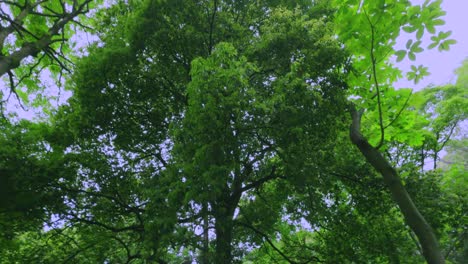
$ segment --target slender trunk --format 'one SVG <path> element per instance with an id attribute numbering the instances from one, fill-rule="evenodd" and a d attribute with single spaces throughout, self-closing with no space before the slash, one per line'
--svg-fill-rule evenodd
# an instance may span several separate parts
<path id="1" fill-rule="evenodd" d="M 433 169 L 434 171 L 437 167 L 437 163 L 438 151 L 437 151 L 439 139 L 440 137 L 439 133 L 436 133 L 436 141 L 435 145 L 433 149 L 434 152 L 433 157 Z"/>
<path id="2" fill-rule="evenodd" d="M 204 202 L 202 206 L 203 222 L 203 241 L 202 256 L 201 263 L 204 264 L 208 264 L 209 262 L 209 226 L 208 207 L 208 203 Z"/>
<path id="3" fill-rule="evenodd" d="M 421 172 L 425 171 L 424 170 L 425 161 L 424 150 L 424 142 L 421 148 Z"/>
<path id="4" fill-rule="evenodd" d="M 351 109 L 352 123 L 350 127 L 350 136 L 352 143 L 358 147 L 360 151 L 367 160 L 383 177 L 384 181 L 388 188 L 394 201 L 397 203 L 407 223 L 417 236 L 423 250 L 424 257 L 429 264 L 438 264 L 445 263 L 443 256 L 434 233 L 432 229 L 416 207 L 403 185 L 397 172 L 383 156 L 378 150 L 371 146 L 367 140 L 360 132 L 361 112 L 358 112 L 352 105 Z"/>

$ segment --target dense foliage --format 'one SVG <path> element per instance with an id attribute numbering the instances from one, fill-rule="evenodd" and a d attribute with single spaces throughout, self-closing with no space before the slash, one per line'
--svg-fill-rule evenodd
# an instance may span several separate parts
<path id="1" fill-rule="evenodd" d="M 454 84 L 415 91 L 393 88 L 393 83 L 403 76 L 395 61 L 412 60 L 420 53 L 424 33 L 432 36 L 428 47 L 445 51 L 456 41 L 449 39 L 450 33 L 437 30 L 444 23 L 439 1 L 427 1 L 420 6 L 404 1 L 292 1 L 272 0 L 154 1 L 67 1 L 52 0 L 46 1 L 1 1 L 0 72 L 9 88 L 0 94 L 6 103 L 9 93 L 17 95 L 18 102 L 47 111 L 47 118 L 29 121 L 3 116 L 0 122 L 0 263 L 411 263 L 461 263 L 468 258 L 466 142 L 461 131 L 466 128 L 468 77 L 466 61 L 457 71 L 458 81 Z M 57 81 L 62 80 L 62 70 L 72 96 L 56 110 L 37 91 L 47 93 L 47 88 L 39 84 L 43 68 Z M 71 36 L 90 32 L 99 40 L 80 52 L 72 49 Z M 406 77 L 417 82 L 429 73 L 423 65 L 413 67 Z M 401 31 L 412 33 L 404 51 L 393 49 Z"/>

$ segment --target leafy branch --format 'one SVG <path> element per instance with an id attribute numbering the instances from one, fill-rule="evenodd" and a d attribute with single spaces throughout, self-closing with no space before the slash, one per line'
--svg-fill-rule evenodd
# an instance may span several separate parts
<path id="1" fill-rule="evenodd" d="M 72 1 L 67 9 L 65 1 L 60 1 L 61 10 L 53 7 L 58 5 L 52 1 L 46 0 L 40 1 L 24 1 L 24 5 L 13 1 L 0 1 L 0 2 L 10 8 L 0 10 L 0 18 L 8 25 L 0 25 L 0 76 L 8 74 L 10 86 L 10 92 L 17 95 L 15 89 L 22 81 L 31 76 L 34 71 L 39 65 L 43 65 L 40 70 L 34 73 L 39 73 L 46 67 L 56 63 L 60 69 L 60 79 L 62 75 L 62 70 L 71 71 L 67 65 L 71 63 L 64 51 L 63 46 L 69 40 L 65 36 L 66 26 L 72 23 L 83 25 L 76 20 L 76 18 L 87 13 L 92 0 Z M 13 70 L 19 68 L 23 60 L 31 56 L 36 58 L 40 52 L 44 52 L 34 64 L 28 66 L 30 71 L 25 75 L 17 78 L 17 83 L 13 83 L 14 75 Z M 59 49 L 54 48 L 53 43 L 61 42 Z M 43 60 L 44 56 L 50 57 L 50 62 Z M 9 43 L 10 39 L 14 39 L 14 43 Z M 16 16 L 11 15 L 17 12 Z"/>
<path id="2" fill-rule="evenodd" d="M 384 129 L 383 122 L 382 105 L 380 92 L 379 83 L 377 78 L 376 65 L 377 64 L 374 52 L 375 38 L 375 29 L 374 25 L 370 19 L 365 9 L 363 9 L 366 17 L 369 23 L 371 31 L 371 44 L 370 53 L 372 68 L 372 72 L 374 84 L 376 88 L 377 101 L 379 116 L 380 136 L 380 140 L 378 144 L 375 148 L 378 149 L 383 145 L 384 139 L 385 127 Z"/>

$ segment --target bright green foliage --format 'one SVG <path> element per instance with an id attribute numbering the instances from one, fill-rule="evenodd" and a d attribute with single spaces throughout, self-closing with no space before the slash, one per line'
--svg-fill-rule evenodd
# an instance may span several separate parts
<path id="1" fill-rule="evenodd" d="M 22 122 L 16 125 L 3 121 L 0 139 L 0 205 L 0 231 L 7 236 L 0 241 L 0 263 L 190 263 L 194 261 L 201 263 L 421 263 L 422 256 L 416 240 L 390 196 L 381 178 L 349 141 L 348 101 L 366 110 L 362 119 L 363 133 L 375 147 L 383 140 L 381 150 L 399 172 L 415 202 L 434 228 L 449 261 L 460 264 L 466 254 L 463 243 L 466 233 L 463 226 L 466 198 L 463 151 L 464 141 L 452 141 L 457 126 L 466 119 L 466 80 L 463 67 L 456 85 L 429 88 L 418 92 L 392 88 L 392 83 L 403 75 L 391 62 L 414 58 L 423 50 L 422 35 L 433 35 L 430 47 L 445 51 L 453 42 L 447 33 L 436 31 L 443 22 L 439 1 L 427 2 L 421 6 L 411 6 L 408 1 L 311 1 L 267 0 L 167 1 L 147 0 L 143 1 L 120 1 L 85 18 L 83 22 L 94 26 L 101 41 L 89 47 L 85 56 L 78 60 L 69 84 L 74 94 L 50 119 L 48 124 Z M 424 172 L 429 160 L 440 161 L 440 152 L 448 145 L 452 163 L 438 171 Z M 404 50 L 394 51 L 393 46 L 401 30 L 414 34 Z M 407 76 L 417 82 L 428 74 L 427 68 L 415 65 Z M 43 18 L 28 20 L 28 29 L 43 33 L 46 23 Z M 34 78 L 25 78 L 22 83 L 35 89 Z M 52 11 L 60 1 L 46 1 Z M 47 101 L 44 96 L 37 98 L 37 106 Z M 26 100 L 30 92 L 17 93 Z"/>
<path id="2" fill-rule="evenodd" d="M 450 140 L 455 137 L 460 129 L 460 126 L 468 117 L 465 109 L 468 109 L 468 98 L 464 88 L 456 85 L 449 85 L 440 87 L 431 87 L 414 94 L 411 103 L 415 110 L 414 111 L 420 118 L 424 117 L 428 120 L 426 125 L 420 127 L 421 134 L 425 138 L 420 150 L 423 156 L 432 157 L 433 167 L 435 170 L 439 158 L 439 154 Z"/>
<path id="3" fill-rule="evenodd" d="M 389 3 L 382 1 L 336 1 L 338 8 L 336 21 L 338 36 L 343 41 L 348 52 L 352 54 L 352 70 L 347 80 L 348 85 L 354 89 L 349 90 L 354 102 L 357 106 L 366 110 L 363 119 L 363 132 L 371 144 L 387 149 L 384 143 L 396 142 L 407 144 L 412 147 L 428 146 L 431 137 L 441 145 L 437 151 L 433 147 L 436 157 L 442 146 L 444 135 L 449 135 L 451 130 L 462 120 L 466 118 L 463 113 L 466 108 L 462 88 L 449 88 L 427 89 L 423 92 L 414 94 L 408 89 L 393 90 L 392 83 L 402 77 L 401 72 L 392 62 L 392 54 L 396 55 L 397 62 L 403 60 L 407 54 L 410 60 L 415 60 L 416 54 L 423 51 L 421 38 L 426 32 L 432 35 L 433 42 L 429 48 L 438 47 L 441 51 L 446 50 L 455 41 L 447 39 L 451 32 L 437 32 L 437 26 L 444 24 L 440 17 L 446 13 L 440 9 L 440 1 L 426 1 L 420 6 L 412 6 L 409 1 L 396 1 Z M 429 74 L 426 67 L 422 65 L 417 66 L 412 65 L 407 77 L 416 83 Z M 405 46 L 406 50 L 394 51 L 394 46 L 402 30 L 406 32 L 415 34 L 415 39 L 409 39 Z M 438 94 L 438 98 L 444 101 L 439 103 L 436 110 L 431 108 L 431 101 L 435 99 L 428 98 L 431 93 Z M 427 107 L 419 105 L 428 103 Z M 385 23 L 392 20 L 396 23 Z M 427 112 L 435 114 L 427 116 Z"/>
<path id="4" fill-rule="evenodd" d="M 429 72 L 427 71 L 427 67 L 420 65 L 417 67 L 413 65 L 412 64 L 411 69 L 412 71 L 407 73 L 408 80 L 414 80 L 415 84 L 416 84 L 424 77 L 429 75 Z"/>
<path id="5" fill-rule="evenodd" d="M 435 25 L 443 24 L 439 18 L 445 14 L 440 8 L 441 1 L 434 1 L 426 0 L 422 6 L 411 6 L 410 1 L 395 1 L 391 3 L 384 1 L 350 1 L 336 1 L 336 6 L 340 6 L 338 10 L 337 25 L 338 36 L 343 42 L 346 48 L 353 56 L 353 66 L 354 70 L 346 82 L 351 86 L 353 97 L 355 102 L 351 102 L 350 112 L 352 116 L 351 139 L 374 168 L 381 173 L 393 198 L 398 204 L 407 223 L 415 233 L 421 245 L 424 258 L 430 263 L 444 263 L 444 257 L 436 237 L 426 219 L 419 212 L 401 182 L 400 175 L 414 177 L 416 173 L 406 169 L 400 173 L 395 170 L 398 164 L 404 165 L 394 156 L 401 156 L 402 152 L 409 155 L 417 146 L 423 144 L 421 152 L 421 168 L 424 168 L 425 157 L 423 149 L 429 147 L 433 152 L 435 169 L 439 151 L 440 152 L 452 133 L 446 133 L 445 141 L 439 142 L 441 134 L 436 130 L 426 133 L 435 137 L 434 145 L 422 139 L 424 129 L 413 131 L 414 122 L 401 123 L 395 122 L 406 107 L 406 103 L 397 113 L 396 117 L 387 124 L 386 115 L 393 107 L 387 103 L 394 100 L 389 92 L 394 81 L 401 76 L 401 72 L 393 66 L 389 56 L 395 54 L 397 61 L 401 61 L 406 54 L 413 62 L 416 58 L 416 53 L 422 52 L 421 43 L 422 37 L 426 29 L 430 34 L 437 35 Z M 388 129 L 395 134 L 399 134 L 394 123 L 418 134 L 418 140 L 411 140 L 412 145 L 401 144 L 397 141 L 389 142 Z M 416 40 L 409 39 L 406 44 L 406 50 L 395 51 L 393 47 L 397 38 L 402 30 L 411 33 L 415 33 Z M 437 44 L 432 44 L 431 48 L 439 45 L 439 51 L 449 50 L 449 45 L 456 42 L 452 40 L 443 40 L 451 34 L 447 33 L 441 33 L 431 39 Z M 421 65 L 417 67 L 413 65 L 407 76 L 416 83 L 422 78 L 428 74 L 427 69 Z M 365 109 L 369 114 L 364 115 L 368 122 L 365 131 L 361 132 L 362 120 L 361 116 Z M 382 157 L 378 150 L 382 148 L 387 151 L 387 157 Z M 378 134 L 378 139 L 373 138 L 371 134 Z M 408 137 L 398 138 L 404 141 Z M 369 119 L 373 114 L 374 118 Z"/>
<path id="6" fill-rule="evenodd" d="M 249 97 L 248 82 L 248 74 L 253 73 L 253 67 L 242 57 L 237 60 L 237 53 L 232 45 L 221 43 L 216 46 L 211 56 L 207 59 L 196 59 L 192 62 L 191 71 L 191 81 L 187 87 L 188 105 L 181 128 L 175 130 L 175 151 L 180 152 L 182 161 L 188 163 L 183 169 L 184 178 L 189 176 L 186 183 L 192 189 L 185 194 L 186 203 L 193 199 L 198 202 L 216 199 L 226 191 L 224 186 L 228 183 L 233 184 L 233 173 L 240 173 L 240 163 L 246 156 L 241 147 L 244 130 L 253 129 L 247 117 L 249 113 L 247 109 Z M 203 190 L 194 187 L 199 185 Z"/>
<path id="7" fill-rule="evenodd" d="M 461 88 L 465 88 L 465 90 L 468 86 L 468 59 L 465 59 L 460 67 L 456 70 L 457 76 L 457 78 L 456 85 L 460 87 Z"/>
<path id="8" fill-rule="evenodd" d="M 391 58 L 394 54 L 398 63 L 407 55 L 410 60 L 415 60 L 416 54 L 423 51 L 421 38 L 426 32 L 433 35 L 433 42 L 429 48 L 438 46 L 440 50 L 447 50 L 454 40 L 447 40 L 451 33 L 437 32 L 437 26 L 443 25 L 442 17 L 446 13 L 440 9 L 440 1 L 425 1 L 423 5 L 411 5 L 410 1 L 402 0 L 389 3 L 385 1 L 336 1 L 337 11 L 336 23 L 339 39 L 344 42 L 345 47 L 351 55 L 353 68 L 346 83 L 353 89 L 349 90 L 351 94 L 360 98 L 357 102 L 359 107 L 364 108 L 369 112 L 378 111 L 375 115 L 374 122 L 379 122 L 377 126 L 369 127 L 387 127 L 389 122 L 380 122 L 379 115 L 385 121 L 387 112 L 399 111 L 390 101 L 396 100 L 391 96 L 391 86 L 397 79 L 402 77 L 402 73 L 392 62 Z M 417 66 L 413 65 L 407 75 L 408 79 L 417 83 L 424 77 L 429 75 L 427 68 L 422 65 Z M 415 38 L 409 39 L 405 46 L 406 50 L 394 50 L 394 46 L 402 30 L 408 33 L 415 34 Z"/>

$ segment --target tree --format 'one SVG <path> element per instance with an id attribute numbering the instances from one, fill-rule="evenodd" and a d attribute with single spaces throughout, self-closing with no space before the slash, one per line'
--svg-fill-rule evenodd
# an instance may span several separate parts
<path id="1" fill-rule="evenodd" d="M 428 158 L 438 161 L 441 150 L 452 142 L 451 128 L 466 118 L 461 108 L 466 104 L 459 87 L 447 86 L 414 93 L 409 89 L 394 90 L 390 85 L 400 74 L 389 56 L 413 58 L 421 50 L 419 40 L 426 30 L 435 35 L 430 46 L 445 50 L 453 41 L 435 31 L 442 13 L 437 2 L 428 2 L 422 7 L 414 7 L 403 1 L 387 4 L 381 1 L 169 1 L 146 1 L 119 2 L 92 15 L 99 41 L 89 47 L 86 55 L 78 60 L 69 84 L 74 95 L 44 123 L 23 122 L 21 126 L 5 126 L 4 139 L 24 138 L 26 143 L 19 147 L 12 143 L 1 145 L 0 154 L 13 158 L 1 165 L 12 177 L 6 177 L 8 186 L 34 189 L 33 181 L 20 182 L 28 170 L 18 169 L 23 164 L 32 164 L 36 169 L 30 179 L 44 179 L 38 201 L 27 201 L 33 212 L 34 228 L 21 228 L 3 244 L 8 246 L 0 254 L 1 260 L 22 262 L 121 263 L 179 263 L 195 261 L 201 263 L 281 262 L 290 263 L 330 262 L 419 263 L 424 256 L 431 263 L 443 262 L 437 239 L 448 261 L 464 257 L 461 241 L 466 234 L 460 217 L 466 209 L 457 202 L 467 195 L 448 180 L 460 179 L 458 167 L 445 171 L 423 171 Z M 417 34 L 404 51 L 393 51 L 393 43 L 402 28 Z M 422 66 L 407 76 L 418 81 L 426 72 Z M 389 25 L 381 21 L 391 19 L 400 22 Z M 454 120 L 444 112 L 458 114 Z M 20 205 L 23 199 L 9 199 Z"/>
<path id="2" fill-rule="evenodd" d="M 133 161 L 145 160 L 158 166 L 160 170 L 148 174 L 153 185 L 159 178 L 166 178 L 167 186 L 154 185 L 168 196 L 168 207 L 174 207 L 167 216 L 162 215 L 151 221 L 160 222 L 169 233 L 177 226 L 196 232 L 186 224 L 198 225 L 203 222 L 205 235 L 209 232 L 209 225 L 214 224 L 214 256 L 210 257 L 210 241 L 208 234 L 192 246 L 199 249 L 207 261 L 229 262 L 232 258 L 233 231 L 244 228 L 235 221 L 241 198 L 259 188 L 267 182 L 284 178 L 305 162 L 313 163 L 315 151 L 321 144 L 332 139 L 336 124 L 332 114 L 339 109 L 337 104 L 344 102 L 340 68 L 345 55 L 331 35 L 331 25 L 322 18 L 320 8 L 305 7 L 290 10 L 265 1 L 263 10 L 253 3 L 210 2 L 197 4 L 189 3 L 158 3 L 149 1 L 129 13 L 144 17 L 137 22 L 128 22 L 132 30 L 126 35 L 113 34 L 103 38 L 109 40 L 103 48 L 98 48 L 83 62 L 77 76 L 77 107 L 88 119 L 82 128 L 94 138 L 109 135 L 116 149 L 134 155 Z M 306 159 L 296 159 L 303 152 L 311 153 Z M 159 62 L 148 66 L 147 61 Z M 91 75 L 97 71 L 105 75 Z M 129 121 L 137 125 L 129 128 Z M 174 25 L 179 25 L 176 35 Z M 255 25 L 250 31 L 247 25 Z M 305 173 L 296 177 L 306 177 Z"/>
<path id="3" fill-rule="evenodd" d="M 29 103 L 28 97 L 32 92 L 42 91 L 40 85 L 40 74 L 46 67 L 60 82 L 64 70 L 70 72 L 72 63 L 70 56 L 73 45 L 70 39 L 74 34 L 77 26 L 82 28 L 89 29 L 89 27 L 81 22 L 84 15 L 101 1 L 82 0 L 78 1 L 52 1 L 48 0 L 42 1 L 18 0 L 20 1 L 1 1 L 0 17 L 2 21 L 0 25 L 0 76 L 7 74 L 10 91 L 8 97 L 4 99 L 4 91 L 2 91 L 1 111 L 3 115 L 3 104 L 9 99 L 11 94 L 15 95 L 20 102 Z M 42 97 L 38 95 L 37 100 L 44 104 Z M 26 91 L 18 89 L 22 84 Z"/>
<path id="4" fill-rule="evenodd" d="M 348 1 L 346 5 L 339 3 L 341 7 L 338 11 L 338 31 L 343 42 L 355 57 L 353 66 L 355 70 L 348 80 L 349 85 L 354 88 L 355 95 L 361 96 L 362 109 L 357 110 L 354 102 L 350 107 L 352 122 L 350 129 L 350 139 L 359 149 L 369 162 L 383 177 L 394 199 L 401 209 L 407 223 L 416 234 L 422 246 L 424 256 L 429 263 L 445 263 L 432 229 L 416 207 L 402 184 L 397 171 L 378 150 L 385 145 L 385 128 L 393 123 L 385 124 L 385 91 L 391 89 L 391 83 L 402 73 L 394 67 L 388 59 L 391 55 L 396 54 L 398 62 L 407 55 L 410 60 L 415 60 L 415 54 L 423 51 L 421 39 L 426 30 L 434 36 L 428 48 L 439 47 L 439 50 L 447 50 L 450 44 L 454 44 L 455 40 L 444 40 L 451 34 L 442 32 L 437 35 L 435 27 L 444 23 L 440 18 L 445 14 L 440 8 L 440 1 L 427 1 L 421 6 L 410 6 L 409 2 L 404 1 L 388 4 L 383 1 L 364 2 L 356 1 Z M 376 109 L 380 137 L 375 147 L 361 134 L 361 118 L 365 108 Z M 406 46 L 407 50 L 394 51 L 393 47 L 395 40 L 402 30 L 416 33 L 416 41 L 409 40 Z M 422 66 L 412 66 L 413 71 L 407 74 L 409 79 L 414 79 L 416 83 L 427 74 L 427 69 Z M 383 21 L 399 21 L 389 26 L 383 23 Z M 354 25 L 349 27 L 343 25 Z"/>

